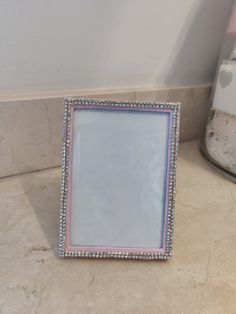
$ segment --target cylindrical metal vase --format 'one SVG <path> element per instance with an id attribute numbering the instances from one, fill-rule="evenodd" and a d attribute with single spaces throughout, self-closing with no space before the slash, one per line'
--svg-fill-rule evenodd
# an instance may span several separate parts
<path id="1" fill-rule="evenodd" d="M 201 150 L 212 166 L 236 183 L 236 50 L 234 45 L 232 52 L 220 58 L 215 85 L 213 90 L 211 103 L 212 103 L 209 113 L 204 138 L 201 144 Z M 236 38 L 236 7 L 235 7 L 228 26 L 227 33 L 232 38 Z M 229 41 L 227 42 L 229 49 L 230 47 Z M 222 61 L 225 57 L 229 59 Z M 222 51 L 226 51 L 225 46 Z"/>
<path id="2" fill-rule="evenodd" d="M 223 174 L 236 183 L 236 116 L 219 110 L 217 110 L 212 107 L 208 120 L 205 134 L 205 138 L 201 145 L 201 149 L 204 154 L 214 167 Z"/>

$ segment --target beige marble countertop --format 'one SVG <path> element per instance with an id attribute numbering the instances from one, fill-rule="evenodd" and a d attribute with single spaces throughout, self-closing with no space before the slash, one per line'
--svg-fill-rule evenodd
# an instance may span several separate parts
<path id="1" fill-rule="evenodd" d="M 167 262 L 149 261 L 61 259 L 57 257 L 57 249 L 56 245 L 58 234 L 60 168 L 0 180 L 1 213 L 0 228 L 0 274 L 1 278 L 0 293 L 0 313 L 6 314 L 21 313 L 25 314 L 32 313 L 80 314 L 93 313 L 103 314 L 120 313 L 165 314 L 171 313 L 191 314 L 208 313 L 236 314 L 236 186 L 213 171 L 207 164 L 198 151 L 197 141 L 181 144 L 177 182 L 177 199 L 173 258 Z"/>

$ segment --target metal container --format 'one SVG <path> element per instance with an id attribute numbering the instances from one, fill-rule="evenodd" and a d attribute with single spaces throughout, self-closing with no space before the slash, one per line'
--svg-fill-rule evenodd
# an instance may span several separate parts
<path id="1" fill-rule="evenodd" d="M 236 48 L 235 44 L 236 34 L 236 6 L 235 6 L 230 20 L 226 34 L 228 35 L 223 46 L 219 61 L 216 79 L 213 89 L 210 108 L 204 138 L 201 143 L 201 150 L 212 166 L 230 179 L 236 183 Z M 224 60 L 226 58 L 229 60 Z"/>

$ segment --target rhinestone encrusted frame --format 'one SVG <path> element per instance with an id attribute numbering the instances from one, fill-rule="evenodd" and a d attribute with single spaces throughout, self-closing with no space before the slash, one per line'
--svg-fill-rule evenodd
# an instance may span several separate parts
<path id="1" fill-rule="evenodd" d="M 172 255 L 173 232 L 176 186 L 176 163 L 178 155 L 179 133 L 180 109 L 180 103 L 145 102 L 135 101 L 113 100 L 74 99 L 65 99 L 64 122 L 63 147 L 62 150 L 62 168 L 61 191 L 60 220 L 59 249 L 59 255 L 62 257 L 100 258 L 105 258 L 157 260 L 168 260 Z M 81 251 L 75 250 L 76 251 L 66 249 L 66 213 L 67 203 L 69 195 L 68 190 L 69 180 L 68 182 L 70 158 L 71 132 L 71 127 L 72 119 L 71 112 L 75 108 L 92 109 L 118 109 L 140 111 L 156 111 L 167 110 L 172 112 L 170 154 L 168 180 L 169 184 L 168 191 L 167 224 L 165 239 L 165 252 L 124 252 L 120 251 L 98 252 Z"/>

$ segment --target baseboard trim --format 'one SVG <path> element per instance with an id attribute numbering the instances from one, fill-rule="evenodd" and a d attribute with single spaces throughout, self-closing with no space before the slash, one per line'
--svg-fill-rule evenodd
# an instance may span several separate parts
<path id="1" fill-rule="evenodd" d="M 85 98 L 104 99 L 138 100 L 172 102 L 182 102 L 181 113 L 180 140 L 185 141 L 195 139 L 200 137 L 204 128 L 205 119 L 208 108 L 211 86 L 200 86 L 161 88 L 144 88 L 117 90 L 66 91 L 61 92 L 57 94 L 53 93 L 41 94 L 36 97 L 32 98 L 32 95 L 13 95 L 0 99 L 0 150 L 1 156 L 0 173 L 0 177 L 4 177 L 59 166 L 61 161 L 61 146 L 64 99 L 65 96 L 76 96 Z"/>

